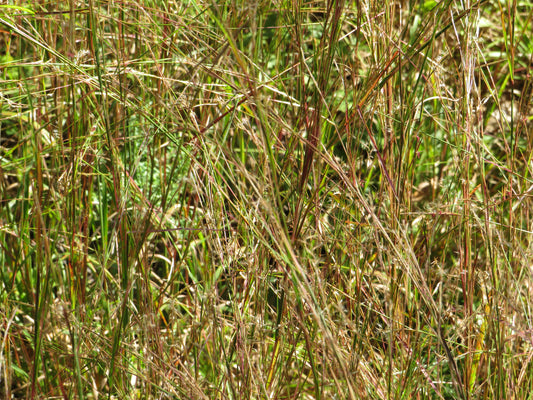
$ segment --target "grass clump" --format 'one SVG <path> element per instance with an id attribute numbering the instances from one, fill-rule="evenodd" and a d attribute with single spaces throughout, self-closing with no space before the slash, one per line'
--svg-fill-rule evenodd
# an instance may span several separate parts
<path id="1" fill-rule="evenodd" d="M 16 0 L 0 7 L 0 152 L 1 161 L 0 204 L 1 323 L 0 378 L 2 398 L 45 398 L 348 399 L 419 398 L 460 399 L 527 398 L 531 392 L 531 228 L 532 72 L 531 5 L 527 2 L 384 2 L 209 2 L 145 1 L 29 2 Z"/>

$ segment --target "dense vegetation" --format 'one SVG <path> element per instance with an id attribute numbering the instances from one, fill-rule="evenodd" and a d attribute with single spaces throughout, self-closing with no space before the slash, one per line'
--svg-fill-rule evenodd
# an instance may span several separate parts
<path id="1" fill-rule="evenodd" d="M 11 0 L 0 6 L 0 340 L 0 398 L 62 399 L 526 399 L 533 390 L 533 222 L 532 209 L 533 169 L 533 7 L 529 1 L 323 1 Z"/>

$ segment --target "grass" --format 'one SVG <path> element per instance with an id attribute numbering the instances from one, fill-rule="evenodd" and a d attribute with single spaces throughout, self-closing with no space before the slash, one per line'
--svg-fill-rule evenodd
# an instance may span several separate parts
<path id="1" fill-rule="evenodd" d="M 234 1 L 12 1 L 0 6 L 0 226 L 1 399 L 131 399 L 527 399 L 533 390 L 531 200 L 533 7 L 527 1 L 469 2 Z"/>

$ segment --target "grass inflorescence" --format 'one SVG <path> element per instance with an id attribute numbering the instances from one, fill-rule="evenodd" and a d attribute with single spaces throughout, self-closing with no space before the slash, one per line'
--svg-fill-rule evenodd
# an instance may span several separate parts
<path id="1" fill-rule="evenodd" d="M 527 1 L 472 2 L 328 1 L 86 1 L 14 0 L 0 6 L 0 322 L 0 398 L 157 399 L 527 399 L 533 389 L 531 195 L 532 187 L 533 6 Z"/>

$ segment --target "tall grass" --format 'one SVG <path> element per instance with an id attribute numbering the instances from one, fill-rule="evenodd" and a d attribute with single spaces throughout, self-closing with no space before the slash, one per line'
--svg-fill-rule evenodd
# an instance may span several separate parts
<path id="1" fill-rule="evenodd" d="M 156 399 L 412 399 L 526 399 L 533 390 L 531 202 L 533 9 L 529 1 L 499 2 L 291 1 L 34 1 L 12 0 L 0 6 L 0 225 L 1 398 Z"/>

